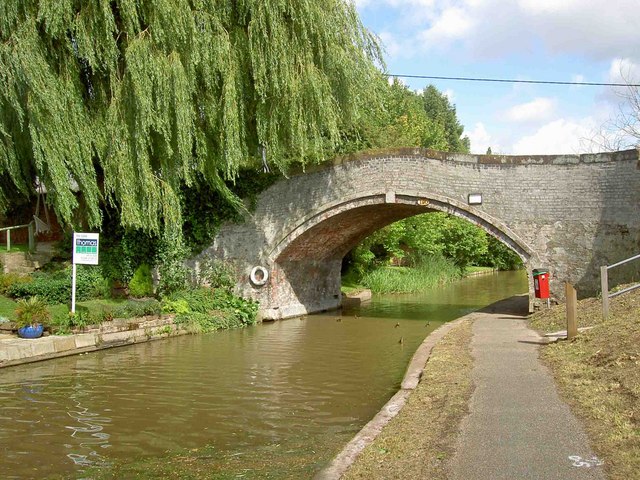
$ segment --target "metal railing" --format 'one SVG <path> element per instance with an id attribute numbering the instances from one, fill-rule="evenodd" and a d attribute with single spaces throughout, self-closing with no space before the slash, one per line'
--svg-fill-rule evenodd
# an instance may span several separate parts
<path id="1" fill-rule="evenodd" d="M 0 232 L 6 231 L 6 249 L 8 253 L 11 249 L 11 231 L 23 228 L 28 228 L 28 238 L 29 252 L 34 252 L 35 248 L 34 222 L 33 221 L 28 224 L 6 227 L 0 227 Z"/>
<path id="2" fill-rule="evenodd" d="M 640 283 L 636 284 L 613 293 L 609 293 L 608 276 L 608 271 L 613 268 L 617 267 L 635 260 L 640 259 L 640 254 L 639 254 L 608 266 L 601 266 L 601 291 L 603 311 L 603 317 L 607 319 L 609 311 L 609 299 L 613 298 L 635 289 L 640 288 Z"/>

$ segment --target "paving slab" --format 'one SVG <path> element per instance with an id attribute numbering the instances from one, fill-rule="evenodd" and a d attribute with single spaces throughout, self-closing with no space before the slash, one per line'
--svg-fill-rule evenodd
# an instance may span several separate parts
<path id="1" fill-rule="evenodd" d="M 454 480 L 510 480 L 514 479 L 549 480 L 585 480 L 606 478 L 602 466 L 606 459 L 597 459 L 590 449 L 588 439 L 580 423 L 559 396 L 551 372 L 539 361 L 538 350 L 544 341 L 533 331 L 526 327 L 527 298 L 517 297 L 513 301 L 497 304 L 494 310 L 479 313 L 473 327 L 472 353 L 474 357 L 473 379 L 476 387 L 470 403 L 470 413 L 463 421 L 455 455 L 449 464 L 450 478 Z"/>

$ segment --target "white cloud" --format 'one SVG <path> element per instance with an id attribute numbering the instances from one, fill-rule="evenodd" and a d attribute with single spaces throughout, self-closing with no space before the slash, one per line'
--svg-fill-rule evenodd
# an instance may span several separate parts
<path id="1" fill-rule="evenodd" d="M 608 76 L 609 74 L 609 81 L 613 83 L 638 83 L 640 80 L 640 64 L 634 62 L 628 58 L 616 58 L 611 61 Z"/>
<path id="2" fill-rule="evenodd" d="M 383 31 L 378 35 L 387 54 L 392 57 L 395 57 L 402 53 L 404 49 L 393 33 L 387 31 Z"/>
<path id="3" fill-rule="evenodd" d="M 555 102 L 552 98 L 540 97 L 529 102 L 516 105 L 507 110 L 506 115 L 507 120 L 514 122 L 528 122 L 543 121 L 549 119 L 555 110 Z"/>
<path id="4" fill-rule="evenodd" d="M 485 125 L 481 121 L 475 124 L 473 131 L 465 132 L 465 135 L 469 137 L 471 145 L 470 152 L 480 154 L 485 154 L 488 148 L 491 147 L 493 153 L 497 153 L 500 149 L 500 147 L 491 136 L 486 129 Z"/>
<path id="5" fill-rule="evenodd" d="M 577 120 L 567 119 L 561 118 L 548 123 L 538 129 L 535 133 L 523 137 L 513 145 L 511 153 L 516 155 L 551 154 L 568 154 L 582 153 L 584 150 L 585 139 L 592 138 L 595 126 L 592 118 L 588 117 L 583 119 Z"/>
<path id="6" fill-rule="evenodd" d="M 469 12 L 460 8 L 454 7 L 443 10 L 439 16 L 431 25 L 432 26 L 419 35 L 421 39 L 429 44 L 437 44 L 440 42 L 446 42 L 450 40 L 465 38 L 472 30 L 474 23 L 472 19 L 469 15 Z"/>
<path id="7" fill-rule="evenodd" d="M 450 103 L 454 103 L 455 99 L 455 92 L 451 89 L 447 89 L 443 91 L 442 94 L 447 97 Z"/>
<path id="8" fill-rule="evenodd" d="M 636 21 L 639 11 L 638 0 L 616 0 L 614 4 L 609 0 L 505 0 L 355 0 L 358 8 L 369 10 L 387 8 L 394 9 L 404 30 L 402 34 L 407 42 L 420 42 L 423 49 L 442 48 L 462 42 L 474 57 L 498 57 L 515 52 L 526 52 L 538 41 L 550 54 L 577 54 L 587 58 L 602 60 L 623 56 L 640 62 L 640 31 Z"/>

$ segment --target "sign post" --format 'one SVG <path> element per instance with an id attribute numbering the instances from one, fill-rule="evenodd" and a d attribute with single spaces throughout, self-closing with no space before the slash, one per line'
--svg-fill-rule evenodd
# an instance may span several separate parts
<path id="1" fill-rule="evenodd" d="M 99 237 L 99 233 L 86 233 L 74 232 L 73 239 L 72 291 L 71 314 L 75 314 L 76 292 L 76 264 L 98 265 Z"/>

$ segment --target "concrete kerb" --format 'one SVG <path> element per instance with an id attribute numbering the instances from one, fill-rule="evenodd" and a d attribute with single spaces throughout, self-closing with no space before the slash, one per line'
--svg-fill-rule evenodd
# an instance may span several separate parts
<path id="1" fill-rule="evenodd" d="M 417 387 L 424 369 L 434 347 L 445 335 L 465 321 L 472 320 L 477 314 L 471 313 L 454 321 L 444 324 L 430 334 L 421 344 L 413 355 L 401 384 L 401 388 L 382 408 L 374 418 L 365 425 L 332 461 L 330 465 L 315 476 L 313 480 L 338 480 L 354 462 L 359 454 L 370 444 L 375 440 L 382 430 L 402 409 L 410 395 Z"/>
<path id="2" fill-rule="evenodd" d="M 93 331 L 66 336 L 58 336 L 52 335 L 35 339 L 25 339 L 13 338 L 0 340 L 0 368 L 7 367 L 96 351 L 121 346 L 145 342 L 185 334 L 189 332 L 177 327 L 174 322 L 174 315 L 164 315 L 160 317 L 144 317 L 130 320 L 126 322 L 113 322 Z"/>

